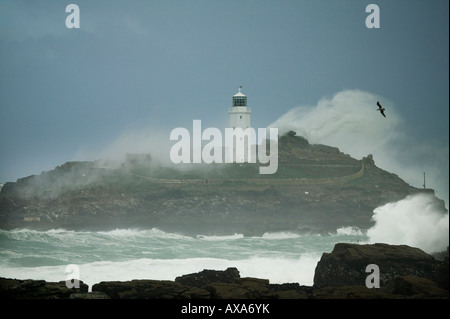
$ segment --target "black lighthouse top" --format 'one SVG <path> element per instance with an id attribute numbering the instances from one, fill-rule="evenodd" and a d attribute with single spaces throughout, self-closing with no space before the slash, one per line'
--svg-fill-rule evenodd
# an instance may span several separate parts
<path id="1" fill-rule="evenodd" d="M 233 107 L 246 107 L 247 105 L 247 99 L 246 95 L 244 95 L 241 91 L 242 86 L 240 86 L 238 93 L 236 93 L 233 97 Z"/>

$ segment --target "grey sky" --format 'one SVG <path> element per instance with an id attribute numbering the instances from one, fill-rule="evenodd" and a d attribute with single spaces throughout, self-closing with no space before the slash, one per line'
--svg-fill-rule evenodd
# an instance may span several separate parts
<path id="1" fill-rule="evenodd" d="M 381 118 L 374 105 L 373 116 L 382 121 L 389 121 L 391 110 L 398 121 L 394 134 L 404 134 L 402 149 L 409 152 L 403 164 L 411 168 L 408 177 L 394 171 L 416 187 L 421 187 L 420 179 L 424 170 L 430 171 L 429 186 L 438 190 L 438 196 L 448 201 L 449 88 L 449 4 L 447 0 L 371 1 L 350 0 L 340 1 L 272 1 L 266 0 L 188 1 L 0 1 L 0 183 L 48 170 L 69 160 L 93 159 L 82 156 L 106 148 L 128 131 L 153 130 L 159 136 L 167 136 L 168 145 L 170 130 L 179 126 L 190 128 L 194 119 L 201 119 L 205 126 L 223 127 L 232 96 L 241 84 L 252 109 L 252 127 L 266 127 L 296 107 L 303 106 L 313 112 L 322 98 L 332 100 L 336 94 L 350 90 L 366 92 L 380 99 L 387 110 L 387 119 Z M 67 29 L 65 7 L 70 3 L 78 4 L 81 12 L 81 29 Z M 381 26 L 378 30 L 365 28 L 366 6 L 371 3 L 379 5 Z M 390 138 L 381 128 L 373 134 L 380 139 Z M 342 145 L 337 141 L 335 146 L 344 147 L 356 132 L 351 132 Z M 403 165 L 389 166 L 387 170 Z"/>

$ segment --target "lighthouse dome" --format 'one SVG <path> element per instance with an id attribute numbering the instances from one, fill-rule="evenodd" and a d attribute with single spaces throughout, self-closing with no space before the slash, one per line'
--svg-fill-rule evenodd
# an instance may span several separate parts
<path id="1" fill-rule="evenodd" d="M 241 88 L 243 87 L 240 87 L 238 93 L 237 93 L 232 97 L 246 97 L 246 95 L 241 92 Z"/>
<path id="2" fill-rule="evenodd" d="M 241 92 L 242 85 L 239 89 L 238 93 L 236 93 L 233 97 L 233 107 L 246 107 L 247 105 L 247 99 L 246 95 Z"/>

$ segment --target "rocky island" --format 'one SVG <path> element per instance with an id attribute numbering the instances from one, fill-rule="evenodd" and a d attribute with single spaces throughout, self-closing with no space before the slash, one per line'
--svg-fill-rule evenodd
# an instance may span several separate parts
<path id="1" fill-rule="evenodd" d="M 241 233 L 252 236 L 275 231 L 314 232 L 329 232 L 343 226 L 354 226 L 366 229 L 373 225 L 371 218 L 376 207 L 419 192 L 435 193 L 430 189 L 419 189 L 409 185 L 399 177 L 376 166 L 372 154 L 358 160 L 340 152 L 338 148 L 322 145 L 313 145 L 292 131 L 279 138 L 279 170 L 273 175 L 258 175 L 258 165 L 250 163 L 216 164 L 192 164 L 185 168 L 165 166 L 154 163 L 149 154 L 128 154 L 127 158 L 119 167 L 111 168 L 96 162 L 68 162 L 50 171 L 6 183 L 0 191 L 0 229 L 29 228 L 43 230 L 61 228 L 72 230 L 106 230 L 118 228 L 147 228 L 156 227 L 165 231 L 187 234 L 226 234 Z M 435 197 L 436 206 L 446 212 L 444 202 Z"/>

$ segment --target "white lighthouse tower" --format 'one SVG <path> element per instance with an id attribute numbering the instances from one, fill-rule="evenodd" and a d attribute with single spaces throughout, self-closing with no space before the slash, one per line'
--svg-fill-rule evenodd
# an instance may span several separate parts
<path id="1" fill-rule="evenodd" d="M 251 109 L 247 107 L 247 96 L 242 93 L 241 90 L 242 86 L 240 86 L 239 91 L 232 98 L 232 108 L 229 109 L 229 124 L 231 128 L 241 128 L 244 130 L 250 127 L 250 119 Z"/>
<path id="2" fill-rule="evenodd" d="M 241 129 L 244 131 L 250 128 L 250 119 L 251 109 L 247 107 L 247 96 L 241 92 L 242 86 L 240 86 L 239 91 L 232 98 L 232 106 L 229 110 L 229 125 L 232 130 Z M 233 144 L 233 151 L 228 159 L 229 162 L 233 162 L 242 163 L 249 161 L 249 156 L 247 151 L 249 148 L 251 140 L 249 136 L 246 139 L 242 133 L 239 137 L 235 137 L 240 141 L 235 140 Z M 237 149 L 236 146 L 240 145 L 241 147 Z"/>

